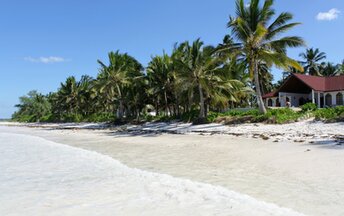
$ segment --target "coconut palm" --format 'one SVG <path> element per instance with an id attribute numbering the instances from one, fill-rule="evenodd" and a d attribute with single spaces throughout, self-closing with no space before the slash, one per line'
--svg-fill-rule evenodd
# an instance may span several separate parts
<path id="1" fill-rule="evenodd" d="M 322 76 L 331 77 L 331 76 L 335 76 L 339 74 L 338 66 L 333 64 L 334 63 L 328 62 L 324 62 L 319 66 L 319 70 Z"/>
<path id="2" fill-rule="evenodd" d="M 206 103 L 209 104 L 228 103 L 228 100 L 235 100 L 232 93 L 234 89 L 242 83 L 237 80 L 230 80 L 224 79 L 225 72 L 222 67 L 222 62 L 217 58 L 213 58 L 212 54 L 215 49 L 210 46 L 205 46 L 199 38 L 190 45 L 189 42 L 181 43 L 175 52 L 174 60 L 177 65 L 176 74 L 176 81 L 179 89 L 187 93 L 188 96 L 195 98 L 196 94 L 198 96 L 197 100 L 200 110 L 199 117 L 202 121 L 207 116 Z"/>
<path id="3" fill-rule="evenodd" d="M 304 67 L 304 71 L 308 73 L 310 75 L 321 76 L 321 72 L 320 63 L 322 60 L 326 59 L 326 54 L 323 52 L 319 52 L 321 51 L 317 48 L 318 49 L 309 48 L 311 49 L 306 49 L 306 51 L 305 52 L 300 54 L 300 56 L 304 61 L 300 62 L 302 63 Z"/>
<path id="4" fill-rule="evenodd" d="M 172 59 L 165 53 L 161 56 L 156 56 L 152 58 L 148 65 L 147 70 L 147 78 L 149 82 L 149 87 L 148 91 L 154 98 L 154 103 L 158 112 L 159 104 L 164 104 L 165 110 L 165 114 L 171 113 L 169 109 L 169 102 L 171 99 L 173 88 L 173 65 Z"/>
<path id="5" fill-rule="evenodd" d="M 260 4 L 260 0 L 251 0 L 251 1 L 248 7 L 243 0 L 236 0 L 236 17 L 230 17 L 228 24 L 228 28 L 230 28 L 234 37 L 237 41 L 221 47 L 217 51 L 229 51 L 242 58 L 247 62 L 249 74 L 255 85 L 256 95 L 260 112 L 266 113 L 266 109 L 263 102 L 260 83 L 259 68 L 259 64 L 266 64 L 269 68 L 274 65 L 280 68 L 286 69 L 290 66 L 302 71 L 304 69 L 295 61 L 287 56 L 287 48 L 294 47 L 298 47 L 304 45 L 304 41 L 300 37 L 292 36 L 278 37 L 283 33 L 300 24 L 301 23 L 290 23 L 293 17 L 292 14 L 285 12 L 280 14 L 274 19 L 275 12 L 272 7 L 274 2 L 273 0 L 265 0 L 263 5 Z"/>
<path id="6" fill-rule="evenodd" d="M 344 73 L 344 61 L 343 59 L 342 63 L 337 65 L 337 75 L 343 75 Z"/>
<path id="7" fill-rule="evenodd" d="M 74 76 L 69 76 L 64 83 L 61 83 L 61 85 L 57 93 L 57 102 L 58 106 L 62 106 L 58 109 L 60 110 L 70 114 L 73 113 L 74 115 L 77 111 L 78 107 L 78 100 L 79 90 L 77 82 Z"/>
<path id="8" fill-rule="evenodd" d="M 98 82 L 97 86 L 99 87 L 100 94 L 102 94 L 109 102 L 113 102 L 117 101 L 118 103 L 117 116 L 119 119 L 123 118 L 124 114 L 126 97 L 125 93 L 126 93 L 125 89 L 129 86 L 134 78 L 141 75 L 142 66 L 136 59 L 132 57 L 127 54 L 122 54 L 117 51 L 115 52 L 110 52 L 108 55 L 109 61 L 109 65 L 104 64 L 101 60 L 97 60 L 101 67 L 98 76 Z"/>
<path id="9" fill-rule="evenodd" d="M 79 110 L 78 112 L 83 115 L 86 116 L 91 113 L 95 111 L 95 103 L 94 98 L 96 98 L 96 96 L 97 92 L 95 91 L 94 86 L 95 81 L 92 77 L 87 75 L 83 75 L 79 81 L 77 82 L 78 92 L 77 102 L 78 104 Z"/>

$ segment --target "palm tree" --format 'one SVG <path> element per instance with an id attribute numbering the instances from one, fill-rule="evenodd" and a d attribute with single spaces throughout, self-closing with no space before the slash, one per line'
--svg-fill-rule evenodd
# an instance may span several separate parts
<path id="1" fill-rule="evenodd" d="M 95 83 L 94 79 L 90 76 L 86 75 L 83 75 L 80 80 L 77 83 L 78 90 L 79 92 L 78 96 L 77 101 L 79 108 L 79 113 L 83 114 L 85 116 L 95 111 L 95 103 L 94 99 L 96 96 L 96 92 L 94 88 L 94 83 Z"/>
<path id="2" fill-rule="evenodd" d="M 344 61 L 343 59 L 342 63 L 337 65 L 337 74 L 339 75 L 343 75 L 344 73 Z"/>
<path id="3" fill-rule="evenodd" d="M 165 109 L 165 114 L 171 113 L 169 109 L 169 98 L 172 93 L 173 89 L 173 76 L 172 59 L 165 53 L 161 56 L 156 56 L 152 59 L 148 65 L 147 70 L 147 76 L 149 83 L 149 88 L 148 90 L 153 97 L 154 94 L 156 108 L 158 111 L 158 105 L 161 104 L 161 99 L 164 103 Z"/>
<path id="4" fill-rule="evenodd" d="M 300 63 L 302 63 L 304 67 L 304 71 L 308 73 L 310 75 L 321 76 L 320 65 L 320 61 L 324 60 L 326 58 L 326 54 L 323 52 L 319 52 L 321 51 L 317 48 L 318 49 L 309 48 L 311 49 L 306 49 L 306 51 L 305 52 L 300 54 L 300 57 L 304 59 L 304 61 Z"/>
<path id="5" fill-rule="evenodd" d="M 298 47 L 304 45 L 304 41 L 300 37 L 294 36 L 279 37 L 280 34 L 283 33 L 300 24 L 301 23 L 289 23 L 293 18 L 292 14 L 284 12 L 278 15 L 276 19 L 273 19 L 275 12 L 272 7 L 274 2 L 273 0 L 265 0 L 262 8 L 260 5 L 260 0 L 251 0 L 250 5 L 246 6 L 244 0 L 236 0 L 236 17 L 230 17 L 228 24 L 228 28 L 230 28 L 234 37 L 237 39 L 237 43 L 233 42 L 229 44 L 225 44 L 219 48 L 219 51 L 229 51 L 243 59 L 247 62 L 249 74 L 255 85 L 256 95 L 260 112 L 266 113 L 266 109 L 263 102 L 260 83 L 259 68 L 259 64 L 266 64 L 269 68 L 274 65 L 280 68 L 286 69 L 290 66 L 302 71 L 304 69 L 295 61 L 287 56 L 287 48 L 294 47 Z"/>
<path id="6" fill-rule="evenodd" d="M 61 83 L 61 85 L 57 93 L 57 105 L 62 107 L 59 110 L 63 112 L 64 111 L 69 114 L 74 113 L 74 115 L 77 111 L 78 107 L 78 99 L 79 91 L 77 82 L 74 76 L 71 76 L 66 79 L 65 83 Z"/>
<path id="7" fill-rule="evenodd" d="M 133 79 L 137 76 L 141 76 L 142 67 L 140 63 L 134 58 L 125 53 L 126 54 L 120 54 L 118 50 L 115 52 L 110 52 L 108 55 L 109 61 L 109 65 L 104 64 L 101 60 L 97 60 L 101 67 L 98 76 L 98 86 L 101 94 L 102 94 L 106 97 L 108 101 L 113 102 L 116 100 L 119 102 L 117 113 L 117 118 L 122 119 L 124 115 L 125 103 L 126 99 L 125 90 L 131 84 Z"/>
<path id="8" fill-rule="evenodd" d="M 175 62 L 177 66 L 176 73 L 176 81 L 179 89 L 187 93 L 190 98 L 193 96 L 198 95 L 198 101 L 200 110 L 199 115 L 200 120 L 202 121 L 207 117 L 206 100 L 209 105 L 209 103 L 228 103 L 228 99 L 233 91 L 241 82 L 237 80 L 227 80 L 222 76 L 225 74 L 222 67 L 222 63 L 219 58 L 214 58 L 212 55 L 215 49 L 210 46 L 203 46 L 203 43 L 199 38 L 190 45 L 189 42 L 185 42 L 179 45 L 173 56 Z"/>
<path id="9" fill-rule="evenodd" d="M 271 74 L 270 69 L 266 64 L 261 64 L 258 66 L 260 81 L 261 90 L 263 95 L 268 93 L 273 91 L 273 85 L 272 83 L 273 79 L 273 75 Z"/>
<path id="10" fill-rule="evenodd" d="M 331 76 L 335 76 L 339 75 L 339 70 L 338 66 L 333 64 L 334 63 L 328 62 L 324 62 L 319 66 L 319 70 L 322 76 L 331 77 Z"/>

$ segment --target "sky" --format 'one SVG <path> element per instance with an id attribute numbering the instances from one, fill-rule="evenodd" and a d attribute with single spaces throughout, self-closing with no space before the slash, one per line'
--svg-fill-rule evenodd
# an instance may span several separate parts
<path id="1" fill-rule="evenodd" d="M 69 76 L 80 78 L 84 73 L 96 77 L 98 70 L 97 58 L 107 62 L 107 52 L 119 50 L 130 54 L 146 66 L 152 56 L 161 54 L 165 51 L 170 54 L 174 43 L 194 40 L 200 37 L 206 44 L 217 45 L 229 31 L 226 27 L 229 15 L 234 15 L 235 9 L 235 0 L 163 0 L 96 0 L 61 0 L 57 1 L 35 0 L 0 0 L 0 118 L 9 118 L 15 110 L 14 105 L 19 102 L 18 98 L 31 90 L 37 90 L 45 94 L 57 90 L 60 84 Z M 303 24 L 284 34 L 302 36 L 306 41 L 309 48 L 314 47 L 326 52 L 328 61 L 339 64 L 344 58 L 344 0 L 275 0 L 275 7 L 277 13 L 286 11 L 294 14 L 294 20 Z M 288 54 L 292 57 L 298 59 L 300 53 L 304 51 L 306 48 L 291 49 Z M 281 71 L 273 69 L 275 80 L 281 79 Z"/>

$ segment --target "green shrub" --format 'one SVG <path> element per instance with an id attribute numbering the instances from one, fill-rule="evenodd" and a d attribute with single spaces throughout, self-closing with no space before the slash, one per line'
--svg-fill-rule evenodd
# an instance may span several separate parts
<path id="1" fill-rule="evenodd" d="M 318 120 L 334 120 L 336 117 L 337 116 L 334 108 L 325 108 L 323 109 L 318 109 L 315 113 L 315 119 Z"/>
<path id="2" fill-rule="evenodd" d="M 92 114 L 89 116 L 85 118 L 84 117 L 84 121 L 93 122 L 108 122 L 115 121 L 116 118 L 114 114 L 113 113 L 109 113 L 103 112 L 105 113 L 96 113 Z"/>
<path id="3" fill-rule="evenodd" d="M 338 116 L 340 116 L 344 114 L 344 106 L 337 106 L 336 108 L 335 106 L 335 111 Z"/>
<path id="4" fill-rule="evenodd" d="M 72 113 L 68 114 L 64 114 L 62 118 L 62 121 L 65 122 L 77 122 L 75 123 L 82 122 L 83 120 L 83 116 L 81 114 L 77 114 Z"/>
<path id="5" fill-rule="evenodd" d="M 269 109 L 267 115 L 272 122 L 271 123 L 283 124 L 284 123 L 289 123 L 297 121 L 302 115 L 303 114 L 299 112 L 295 112 L 295 111 L 289 108 L 284 108 L 280 109 Z"/>
<path id="6" fill-rule="evenodd" d="M 221 113 L 216 112 L 212 112 L 212 111 L 208 113 L 207 120 L 209 122 L 214 122 L 220 115 L 221 117 Z"/>
<path id="7" fill-rule="evenodd" d="M 269 118 L 267 114 L 261 114 L 257 115 L 253 117 L 253 122 L 257 123 L 262 122 L 264 122 L 268 120 Z"/>
<path id="8" fill-rule="evenodd" d="M 180 120 L 182 120 L 184 122 L 191 122 L 198 118 L 199 114 L 199 110 L 194 110 L 184 113 L 180 116 Z"/>
<path id="9" fill-rule="evenodd" d="M 302 112 L 313 111 L 317 110 L 317 105 L 314 103 L 307 103 L 301 106 Z"/>
<path id="10" fill-rule="evenodd" d="M 56 120 L 52 114 L 47 115 L 43 116 L 40 120 L 40 122 L 55 122 Z"/>
<path id="11" fill-rule="evenodd" d="M 27 115 L 19 115 L 11 118 L 15 121 L 22 122 L 34 122 L 36 121 L 34 117 L 35 116 Z"/>
<path id="12" fill-rule="evenodd" d="M 315 112 L 315 116 L 316 120 L 336 121 L 343 121 L 344 119 L 344 106 L 338 106 L 334 108 L 331 108 L 319 109 Z"/>

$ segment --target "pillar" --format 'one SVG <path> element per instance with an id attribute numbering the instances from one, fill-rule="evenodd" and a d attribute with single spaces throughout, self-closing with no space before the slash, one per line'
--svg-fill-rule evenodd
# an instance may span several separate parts
<path id="1" fill-rule="evenodd" d="M 320 96 L 320 92 L 316 93 L 318 94 L 318 101 L 317 99 L 318 104 L 318 108 L 320 108 L 320 103 L 321 105 L 320 100 L 321 100 Z"/>

